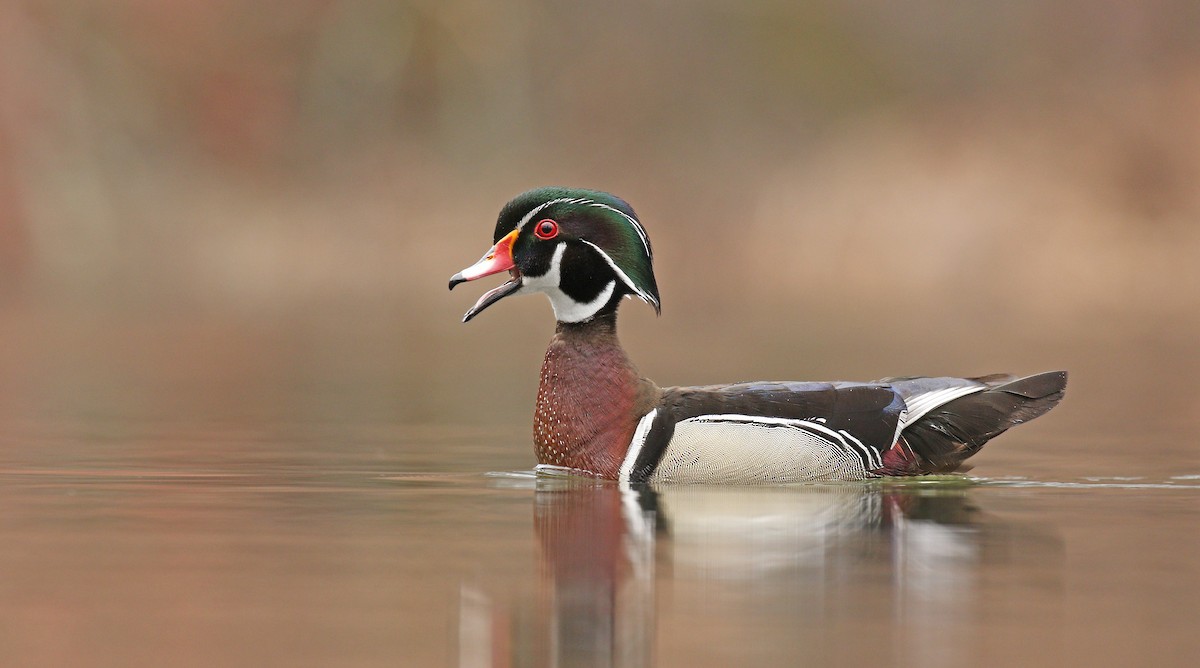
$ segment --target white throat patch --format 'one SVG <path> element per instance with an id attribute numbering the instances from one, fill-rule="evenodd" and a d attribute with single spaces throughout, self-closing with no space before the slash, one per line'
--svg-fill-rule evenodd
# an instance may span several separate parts
<path id="1" fill-rule="evenodd" d="M 555 248 L 548 271 L 542 276 L 523 276 L 522 280 L 523 286 L 521 292 L 541 292 L 546 294 L 549 298 L 557 320 L 561 322 L 572 323 L 582 322 L 591 318 L 612 298 L 616 285 L 615 280 L 610 280 L 597 297 L 590 302 L 582 303 L 575 300 L 560 289 L 561 267 L 562 260 L 567 244 L 561 241 Z"/>

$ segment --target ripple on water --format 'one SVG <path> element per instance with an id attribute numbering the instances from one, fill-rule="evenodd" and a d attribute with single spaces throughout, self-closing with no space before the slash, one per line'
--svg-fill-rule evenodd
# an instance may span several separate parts
<path id="1" fill-rule="evenodd" d="M 1138 476 L 1091 476 L 1073 480 L 1038 480 L 1025 477 L 985 478 L 978 479 L 979 483 L 990 486 L 1033 488 L 1080 489 L 1185 489 L 1189 490 L 1200 489 L 1200 475 L 1179 475 L 1163 479 Z"/>

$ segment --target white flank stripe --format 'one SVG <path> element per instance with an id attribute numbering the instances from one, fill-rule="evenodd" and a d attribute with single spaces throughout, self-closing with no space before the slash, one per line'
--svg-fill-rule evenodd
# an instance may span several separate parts
<path id="1" fill-rule="evenodd" d="M 831 430 L 815 422 L 799 419 L 764 416 L 756 416 L 740 414 L 710 414 L 692 417 L 687 420 L 702 421 L 726 421 L 749 422 L 792 426 L 799 425 L 809 425 L 830 434 L 835 434 Z"/>
<path id="2" fill-rule="evenodd" d="M 874 469 L 881 468 L 882 464 L 879 452 L 873 448 L 869 448 L 858 439 L 845 430 L 839 430 L 840 434 L 854 443 L 864 453 L 869 468 Z"/>
<path id="3" fill-rule="evenodd" d="M 637 426 L 620 469 L 618 479 L 622 481 L 629 481 L 633 468 L 651 429 L 657 413 L 657 407 L 642 417 Z"/>
<path id="4" fill-rule="evenodd" d="M 901 416 L 902 429 L 915 422 L 930 411 L 955 399 L 985 390 L 987 386 L 959 386 L 946 388 L 916 395 L 906 400 L 907 414 Z"/>
<path id="5" fill-rule="evenodd" d="M 849 452 L 853 452 L 852 447 L 842 435 L 847 432 L 836 432 L 822 424 L 814 422 L 801 420 L 797 420 L 792 422 L 802 425 L 820 432 L 828 437 L 831 443 L 839 444 Z M 870 464 L 872 460 L 869 451 L 861 443 L 856 440 L 859 446 L 863 448 L 862 452 L 867 463 Z"/>
<path id="6" fill-rule="evenodd" d="M 853 447 L 846 437 L 849 437 L 862 452 L 866 462 L 870 464 L 878 460 L 877 454 L 858 440 L 844 431 L 836 432 L 822 424 L 813 421 L 765 416 L 751 416 L 739 414 L 715 414 L 692 417 L 684 421 L 724 421 L 745 422 L 809 428 L 825 436 L 827 441 L 834 445 L 840 445 L 849 452 Z M 873 467 L 881 467 L 881 462 Z"/>

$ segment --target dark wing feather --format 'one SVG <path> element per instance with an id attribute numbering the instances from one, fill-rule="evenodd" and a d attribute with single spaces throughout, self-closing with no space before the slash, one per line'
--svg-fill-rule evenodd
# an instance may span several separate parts
<path id="1" fill-rule="evenodd" d="M 891 387 L 875 383 L 758 382 L 704 387 L 667 388 L 660 404 L 676 421 L 703 415 L 730 414 L 816 421 L 831 429 L 848 431 L 861 441 L 871 446 L 885 448 L 891 445 L 899 414 L 903 407 L 903 401 Z"/>
<path id="2" fill-rule="evenodd" d="M 956 399 L 934 409 L 904 429 L 903 436 L 908 445 L 923 460 L 928 463 L 928 472 L 953 471 L 991 439 L 1013 426 L 1033 419 L 1052 409 L 1063 397 L 1067 380 L 1065 370 L 1039 374 L 993 386 L 985 390 Z"/>
<path id="3" fill-rule="evenodd" d="M 881 453 L 892 445 L 904 403 L 900 396 L 887 385 L 872 383 L 756 382 L 724 385 L 664 388 L 657 415 L 632 470 L 631 480 L 645 480 L 656 467 L 673 435 L 675 424 L 681 420 L 706 415 L 734 415 L 791 419 L 818 422 L 829 429 L 847 432 L 864 445 Z"/>
<path id="4" fill-rule="evenodd" d="M 677 421 L 704 415 L 728 415 L 757 416 L 813 421 L 837 431 L 845 431 L 867 446 L 883 454 L 884 466 L 877 472 L 893 475 L 908 475 L 956 470 L 985 443 L 1011 427 L 1046 413 L 1062 399 L 1068 375 L 1064 370 L 1015 379 L 1003 373 L 973 378 L 937 378 L 917 377 L 893 378 L 873 383 L 764 382 L 714 386 L 665 388 L 654 423 L 633 466 L 631 481 L 645 481 L 653 471 L 671 439 Z M 901 411 L 907 408 L 905 401 L 947 388 L 978 388 L 978 391 L 937 406 L 904 427 L 901 441 L 893 443 Z"/>

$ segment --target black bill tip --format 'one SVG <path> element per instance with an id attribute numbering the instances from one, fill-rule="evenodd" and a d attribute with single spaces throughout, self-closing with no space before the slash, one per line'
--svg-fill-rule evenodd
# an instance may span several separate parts
<path id="1" fill-rule="evenodd" d="M 463 318 L 464 323 L 469 321 L 485 309 L 496 302 L 518 291 L 522 286 L 522 280 L 518 277 L 510 280 L 484 294 L 471 309 L 467 311 Z"/>

